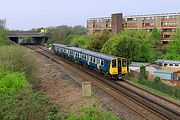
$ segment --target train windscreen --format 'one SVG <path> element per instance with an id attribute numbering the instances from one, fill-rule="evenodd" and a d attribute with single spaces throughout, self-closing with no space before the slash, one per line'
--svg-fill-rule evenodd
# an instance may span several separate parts
<path id="1" fill-rule="evenodd" d="M 122 67 L 126 67 L 127 66 L 127 62 L 126 59 L 122 59 Z"/>

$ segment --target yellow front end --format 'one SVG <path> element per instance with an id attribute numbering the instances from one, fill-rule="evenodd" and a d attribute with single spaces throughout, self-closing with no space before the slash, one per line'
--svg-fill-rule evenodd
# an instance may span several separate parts
<path id="1" fill-rule="evenodd" d="M 116 77 L 120 79 L 126 74 L 128 70 L 127 69 L 127 59 L 125 58 L 114 58 L 112 61 L 111 59 L 110 68 L 109 72 L 112 77 Z"/>

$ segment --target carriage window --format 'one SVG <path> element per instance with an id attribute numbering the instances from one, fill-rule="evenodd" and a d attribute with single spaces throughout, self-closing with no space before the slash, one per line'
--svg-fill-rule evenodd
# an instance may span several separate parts
<path id="1" fill-rule="evenodd" d="M 101 60 L 100 64 L 102 65 L 100 66 L 104 66 L 104 60 Z"/>
<path id="2" fill-rule="evenodd" d="M 126 67 L 127 66 L 126 63 L 127 65 L 126 59 L 122 59 L 122 67 Z"/>
<path id="3" fill-rule="evenodd" d="M 96 58 L 93 58 L 93 62 L 96 63 Z"/>
<path id="4" fill-rule="evenodd" d="M 91 57 L 90 59 L 91 63 L 93 61 L 93 57 Z"/>
<path id="5" fill-rule="evenodd" d="M 113 60 L 112 61 L 112 68 L 116 68 L 116 59 L 115 59 Z"/>
<path id="6" fill-rule="evenodd" d="M 169 66 L 173 66 L 173 64 L 169 64 Z"/>

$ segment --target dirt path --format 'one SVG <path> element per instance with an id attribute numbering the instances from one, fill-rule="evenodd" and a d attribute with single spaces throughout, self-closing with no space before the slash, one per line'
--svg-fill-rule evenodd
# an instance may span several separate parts
<path id="1" fill-rule="evenodd" d="M 56 66 L 56 63 L 54 63 L 46 58 L 42 56 L 40 56 L 43 67 L 41 69 L 38 73 L 40 77 L 38 78 L 40 81 L 40 90 L 47 93 L 51 98 L 51 102 L 54 103 L 60 107 L 62 111 L 68 112 L 75 113 L 79 112 L 79 108 L 82 106 L 87 106 L 85 107 L 92 106 L 93 103 L 97 101 L 95 97 L 84 97 L 82 96 L 82 92 L 81 85 L 75 82 L 70 76 L 66 74 L 64 70 L 59 67 Z"/>

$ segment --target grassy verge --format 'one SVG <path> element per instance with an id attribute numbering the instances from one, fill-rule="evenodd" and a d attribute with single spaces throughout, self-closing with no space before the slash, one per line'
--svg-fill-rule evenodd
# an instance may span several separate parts
<path id="1" fill-rule="evenodd" d="M 177 100 L 180 100 L 180 98 L 178 97 L 173 96 L 175 95 L 170 95 L 162 92 L 158 90 L 154 89 L 153 88 L 146 85 L 140 84 L 138 79 L 128 76 L 126 76 L 126 80 L 127 79 L 131 81 L 137 85 L 138 86 L 146 90 L 151 91 L 151 92 L 156 94 L 160 96 L 167 97 Z"/>
<path id="2" fill-rule="evenodd" d="M 109 120 L 109 118 L 113 120 L 117 120 L 119 119 L 109 112 L 102 112 L 95 108 L 87 108 L 81 107 L 81 114 L 72 114 L 63 112 L 55 105 L 49 103 L 49 98 L 46 93 L 38 92 L 39 83 L 36 77 L 38 69 L 42 67 L 38 59 L 33 52 L 27 49 L 20 46 L 12 45 L 10 46 L 0 46 L 0 102 L 0 119 L 5 120 L 23 120 L 27 119 L 40 120 L 92 120 L 90 119 L 97 120 Z"/>

